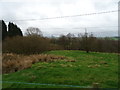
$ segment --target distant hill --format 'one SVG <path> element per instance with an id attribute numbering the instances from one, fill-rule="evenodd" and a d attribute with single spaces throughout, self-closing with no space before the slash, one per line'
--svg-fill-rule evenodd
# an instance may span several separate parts
<path id="1" fill-rule="evenodd" d="M 93 32 L 93 34 L 97 37 L 114 37 L 114 38 L 118 37 L 118 31 L 105 31 L 101 32 Z"/>
<path id="2" fill-rule="evenodd" d="M 112 37 L 97 37 L 99 38 L 111 40 L 119 40 L 120 38 L 120 37 L 116 36 Z"/>

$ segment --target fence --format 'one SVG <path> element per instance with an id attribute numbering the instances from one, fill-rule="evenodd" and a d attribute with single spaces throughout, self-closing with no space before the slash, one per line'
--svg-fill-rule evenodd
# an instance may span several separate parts
<path id="1" fill-rule="evenodd" d="M 0 81 L 0 83 L 7 83 L 16 84 L 20 84 L 33 85 L 39 85 L 52 86 L 64 87 L 68 87 L 79 88 L 93 88 L 90 86 L 85 86 L 73 85 L 64 85 L 56 84 L 52 84 L 40 83 L 33 83 L 21 82 L 8 81 Z"/>

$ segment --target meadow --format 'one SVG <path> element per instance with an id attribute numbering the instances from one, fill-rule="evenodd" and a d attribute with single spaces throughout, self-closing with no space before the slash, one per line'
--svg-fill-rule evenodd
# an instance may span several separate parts
<path id="1" fill-rule="evenodd" d="M 32 66 L 28 68 L 15 72 L 7 73 L 3 74 L 3 88 L 87 88 L 92 87 L 93 83 L 97 83 L 98 84 L 100 88 L 117 88 L 118 86 L 118 55 L 115 53 L 104 53 L 94 52 L 86 53 L 85 51 L 71 50 L 58 50 L 54 51 L 50 51 L 43 53 L 49 55 L 54 55 L 58 56 L 67 57 L 67 59 L 65 58 L 59 60 L 47 61 L 49 62 L 44 61 L 40 61 L 36 63 L 32 64 Z"/>

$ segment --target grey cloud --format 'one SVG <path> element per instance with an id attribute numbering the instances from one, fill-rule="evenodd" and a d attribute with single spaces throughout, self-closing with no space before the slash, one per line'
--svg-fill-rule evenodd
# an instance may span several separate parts
<path id="1" fill-rule="evenodd" d="M 63 16 L 66 15 L 74 15 L 86 13 L 92 13 L 101 11 L 112 10 L 117 10 L 117 6 L 118 6 L 116 2 L 118 2 L 118 0 L 108 0 L 104 1 L 98 0 L 85 0 L 80 2 L 80 0 L 36 0 L 36 2 L 33 0 L 22 0 L 19 2 L 17 2 L 13 0 L 15 2 L 10 2 L 7 0 L 5 1 L 7 2 L 1 2 L 0 0 L 0 19 L 3 19 L 9 21 L 14 20 L 33 19 L 37 19 L 49 17 Z M 84 30 L 83 29 L 79 30 L 75 29 L 76 30 L 70 29 L 63 29 L 59 31 L 58 29 L 48 29 L 47 28 L 52 27 L 72 28 L 76 27 L 80 27 L 99 26 L 117 26 L 117 21 L 118 21 L 116 17 L 117 15 L 117 13 L 110 13 L 112 14 L 96 15 L 90 16 L 86 16 L 70 18 L 50 20 L 39 21 L 23 21 L 25 22 L 15 21 L 15 22 L 24 32 L 26 28 L 30 26 L 33 26 L 46 29 L 43 29 L 43 32 L 45 32 L 49 34 L 56 34 L 61 32 L 62 33 L 73 32 L 77 33 L 78 32 L 84 32 Z M 95 31 L 104 30 L 109 31 L 113 29 L 107 28 L 109 29 L 104 28 L 106 29 L 87 29 L 90 31 Z M 83 1 L 85 5 L 80 4 L 82 3 Z"/>

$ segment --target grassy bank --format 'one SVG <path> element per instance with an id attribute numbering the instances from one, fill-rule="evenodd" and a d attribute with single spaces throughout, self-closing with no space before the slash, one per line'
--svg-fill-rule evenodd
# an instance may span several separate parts
<path id="1" fill-rule="evenodd" d="M 52 51 L 44 53 L 46 54 L 50 54 L 59 55 L 67 57 L 69 57 L 70 60 L 62 60 L 58 60 L 54 62 L 39 62 L 32 65 L 32 67 L 27 69 L 12 73 L 6 74 L 3 75 L 3 81 L 11 81 L 8 83 L 6 82 L 3 83 L 3 88 L 42 88 L 52 88 L 71 87 L 69 86 L 59 86 L 61 85 L 65 85 L 84 86 L 92 86 L 93 83 L 99 83 L 99 86 L 102 88 L 116 88 L 118 83 L 118 58 L 117 54 L 107 53 L 99 53 L 93 52 L 87 53 L 83 51 L 67 51 L 69 50 L 63 51 Z M 26 83 L 35 83 L 52 84 L 56 84 L 56 86 L 52 85 L 43 85 L 25 84 Z M 23 84 L 21 83 L 9 83 L 11 82 L 24 82 Z M 74 62 L 72 61 L 71 60 L 75 60 Z"/>

